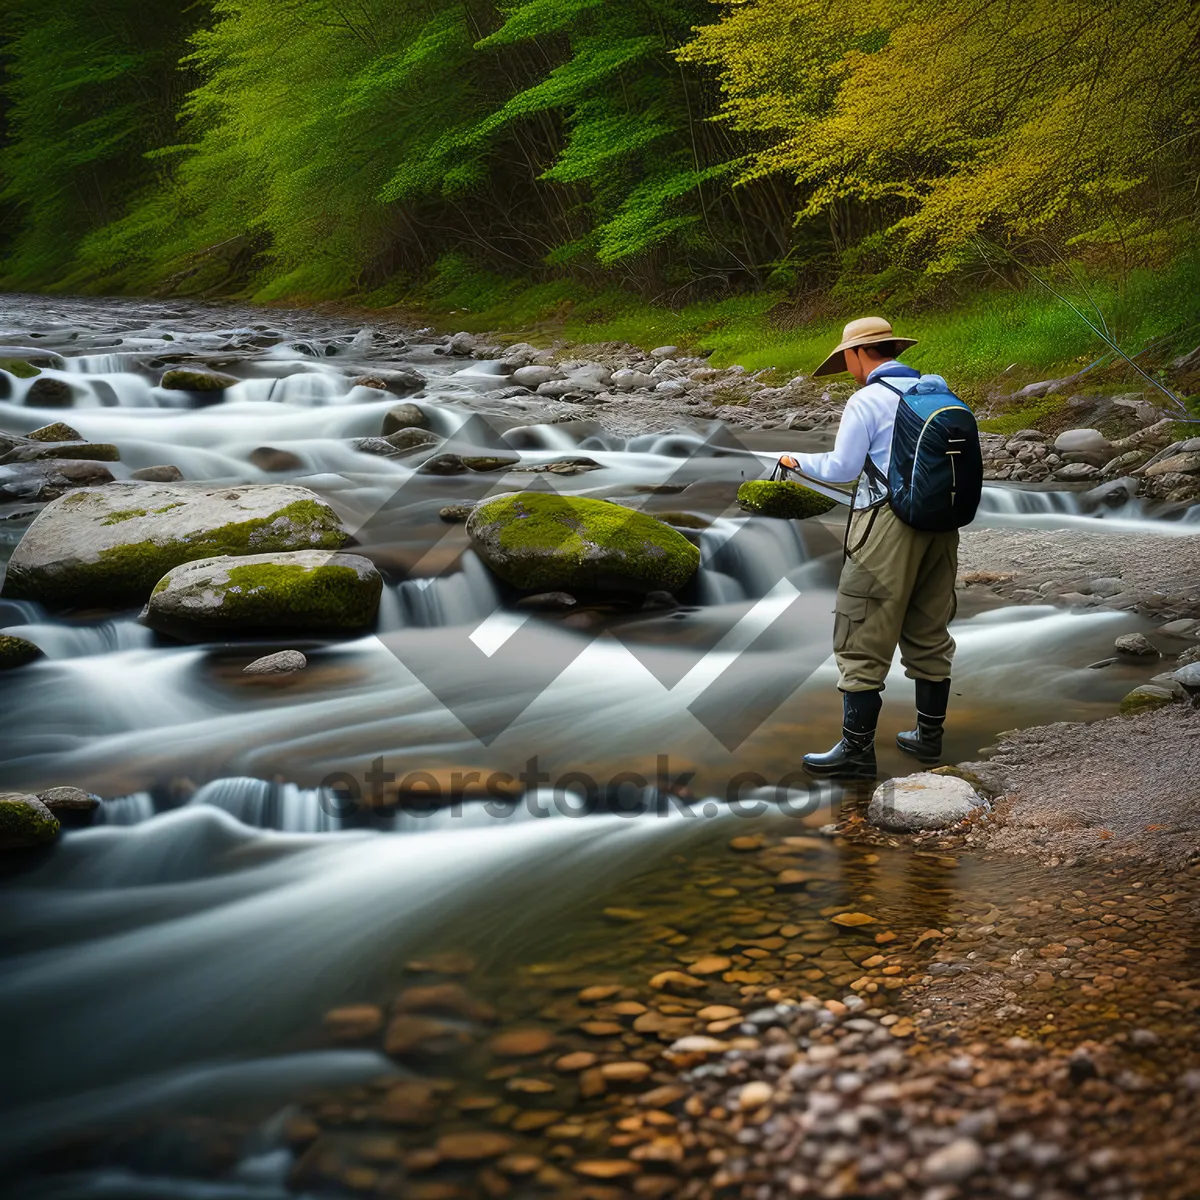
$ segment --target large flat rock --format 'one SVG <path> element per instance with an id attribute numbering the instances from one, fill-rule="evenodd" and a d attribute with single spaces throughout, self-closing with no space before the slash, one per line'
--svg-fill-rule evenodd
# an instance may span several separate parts
<path id="1" fill-rule="evenodd" d="M 101 488 L 79 488 L 50 503 L 37 517 L 12 554 L 3 590 L 5 597 L 32 599 L 55 606 L 118 607 L 144 602 L 157 582 L 172 568 L 186 562 L 222 555 L 240 555 L 308 549 L 337 550 L 348 538 L 334 510 L 310 490 L 292 485 L 257 485 L 205 488 L 184 484 L 116 482 Z"/>
<path id="2" fill-rule="evenodd" d="M 876 789 L 868 807 L 867 819 L 876 826 L 895 831 L 908 832 L 945 829 L 963 820 L 983 804 L 983 800 L 967 781 L 953 776 L 922 772 L 910 776 L 888 780 Z"/>

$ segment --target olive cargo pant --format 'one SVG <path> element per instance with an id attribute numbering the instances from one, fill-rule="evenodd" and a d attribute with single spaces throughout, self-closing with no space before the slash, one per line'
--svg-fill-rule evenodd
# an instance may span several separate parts
<path id="1" fill-rule="evenodd" d="M 947 629 L 956 609 L 955 583 L 957 574 L 958 530 L 930 534 L 906 526 L 885 503 L 877 510 L 868 538 L 859 546 L 873 514 L 863 509 L 852 516 L 849 538 L 852 553 L 842 567 L 835 607 L 834 650 L 840 673 L 839 689 L 850 692 L 882 689 L 898 643 L 908 677 L 938 681 L 949 677 L 955 644 Z"/>

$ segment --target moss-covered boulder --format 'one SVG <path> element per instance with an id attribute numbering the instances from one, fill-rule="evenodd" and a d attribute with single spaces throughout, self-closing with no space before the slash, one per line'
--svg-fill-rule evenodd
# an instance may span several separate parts
<path id="1" fill-rule="evenodd" d="M 520 492 L 503 495 L 475 506 L 465 526 L 474 548 L 486 564 L 505 581 L 524 590 L 582 592 L 606 591 L 643 594 L 655 590 L 675 591 L 688 582 L 699 566 L 699 551 L 684 535 L 650 516 L 606 501 L 539 492 Z"/>
<path id="2" fill-rule="evenodd" d="M 177 636 L 192 637 L 251 632 L 361 633 L 375 620 L 383 582 L 374 564 L 362 556 L 316 551 L 299 551 L 290 553 L 219 557 L 185 563 L 169 571 L 153 589 L 141 619 L 152 627 Z"/>
<path id="3" fill-rule="evenodd" d="M 0 357 L 0 370 L 19 378 L 33 378 L 41 373 L 39 368 L 24 360 L 5 357 Z"/>
<path id="4" fill-rule="evenodd" d="M 84 440 L 82 435 L 70 425 L 60 421 L 46 425 L 34 430 L 27 435 L 30 440 L 40 442 L 78 442 Z"/>
<path id="5" fill-rule="evenodd" d="M 0 457 L 0 463 L 7 463 L 42 461 L 49 459 L 67 459 L 103 462 L 117 462 L 120 457 L 117 447 L 112 444 L 77 441 L 51 442 L 26 439 Z"/>
<path id="6" fill-rule="evenodd" d="M 158 385 L 164 389 L 194 392 L 211 392 L 224 391 L 240 381 L 235 377 L 216 372 L 185 368 L 174 368 L 165 372 Z"/>
<path id="7" fill-rule="evenodd" d="M 44 653 L 36 645 L 21 638 L 0 633 L 0 671 L 17 668 L 28 664 L 41 657 Z"/>
<path id="8" fill-rule="evenodd" d="M 837 502 L 813 490 L 791 481 L 750 480 L 741 485 L 737 494 L 738 505 L 744 510 L 753 514 L 776 518 L 803 519 L 824 514 L 834 508 Z"/>
<path id="9" fill-rule="evenodd" d="M 307 549 L 337 550 L 348 538 L 334 510 L 310 490 L 293 485 L 269 484 L 207 489 L 181 484 L 115 482 L 105 487 L 74 490 L 49 504 L 32 523 L 13 553 L 2 592 L 6 597 L 32 599 L 54 606 L 121 607 L 144 602 L 163 575 L 182 563 L 224 555 L 250 555 Z"/>
<path id="10" fill-rule="evenodd" d="M 56 839 L 60 831 L 60 823 L 45 805 L 35 796 L 22 793 L 0 793 L 0 849 L 13 849 L 33 847 L 49 843 Z"/>
<path id="11" fill-rule="evenodd" d="M 1176 694 L 1165 688 L 1152 684 L 1145 684 L 1135 688 L 1122 699 L 1118 711 L 1123 715 L 1135 715 L 1171 705 L 1176 701 Z"/>

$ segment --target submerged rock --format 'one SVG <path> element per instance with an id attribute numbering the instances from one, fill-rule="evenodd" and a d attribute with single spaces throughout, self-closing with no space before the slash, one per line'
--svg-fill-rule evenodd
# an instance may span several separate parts
<path id="1" fill-rule="evenodd" d="M 169 464 L 161 464 L 138 469 L 131 472 L 130 478 L 137 481 L 166 483 L 182 481 L 184 477 L 183 473 L 177 466 Z"/>
<path id="2" fill-rule="evenodd" d="M 415 450 L 440 444 L 445 440 L 441 436 L 431 431 L 417 428 L 405 428 L 392 433 L 381 439 L 392 447 L 394 453 L 405 453 Z"/>
<path id="3" fill-rule="evenodd" d="M 43 656 L 41 649 L 32 643 L 15 636 L 0 634 L 0 670 L 11 669 L 26 665 Z"/>
<path id="4" fill-rule="evenodd" d="M 416 405 L 412 403 L 403 403 L 395 406 L 387 412 L 384 418 L 381 433 L 384 437 L 404 429 L 415 428 L 427 428 L 428 422 L 424 412 Z"/>
<path id="5" fill-rule="evenodd" d="M 497 575 L 517 588 L 544 591 L 610 591 L 644 593 L 655 590 L 675 591 L 691 579 L 699 565 L 699 550 L 680 533 L 653 517 L 606 501 L 539 492 L 509 493 L 476 506 L 467 523 L 467 531 L 478 554 Z"/>
<path id="6" fill-rule="evenodd" d="M 475 502 L 446 505 L 439 510 L 439 518 L 448 523 L 465 523 L 476 506 Z"/>
<path id="7" fill-rule="evenodd" d="M 116 446 L 111 444 L 70 441 L 56 442 L 31 440 L 15 446 L 0 458 L 1 464 L 42 461 L 52 459 L 84 460 L 102 462 L 118 462 L 120 457 Z"/>
<path id="8" fill-rule="evenodd" d="M 0 794 L 0 849 L 26 848 L 53 842 L 60 832 L 61 825 L 46 805 L 34 795 L 10 792 Z"/>
<path id="9" fill-rule="evenodd" d="M 261 446 L 252 451 L 249 456 L 250 463 L 261 470 L 269 472 L 296 471 L 304 468 L 305 463 L 299 456 L 292 452 L 269 446 Z"/>
<path id="10" fill-rule="evenodd" d="M 225 390 L 237 384 L 239 380 L 235 377 L 216 372 L 185 368 L 176 368 L 166 371 L 158 384 L 164 389 L 197 392 L 212 392 Z"/>
<path id="11" fill-rule="evenodd" d="M 301 652 L 293 650 L 285 650 L 258 658 L 243 668 L 243 674 L 252 675 L 273 675 L 294 673 L 305 668 L 307 664 L 306 656 Z"/>
<path id="12" fill-rule="evenodd" d="M 153 628 L 185 636 L 219 632 L 291 629 L 331 633 L 360 633 L 374 621 L 382 588 L 382 580 L 372 561 L 360 556 L 311 550 L 282 553 L 217 557 L 184 563 L 170 570 L 154 587 L 141 619 Z"/>
<path id="13" fill-rule="evenodd" d="M 737 495 L 738 504 L 745 511 L 763 516 L 790 519 L 802 519 L 823 514 L 834 508 L 837 502 L 813 490 L 791 481 L 748 480 L 739 487 Z"/>
<path id="14" fill-rule="evenodd" d="M 406 368 L 397 370 L 373 370 L 368 374 L 357 377 L 353 380 L 354 386 L 366 387 L 399 395 L 407 395 L 419 390 L 425 385 L 425 378 L 416 369 Z"/>
<path id="15" fill-rule="evenodd" d="M 178 564 L 222 555 L 240 555 L 308 549 L 337 550 L 348 537 L 333 509 L 308 489 L 292 485 L 249 485 L 207 490 L 181 485 L 122 482 L 99 488 L 79 489 L 52 502 L 40 513 L 13 552 L 2 594 L 55 605 L 122 606 L 144 601 L 160 578 Z"/>
<path id="16" fill-rule="evenodd" d="M 71 386 L 66 381 L 52 377 L 43 377 L 36 380 L 30 387 L 25 396 L 25 406 L 30 407 L 57 408 L 69 407 L 73 404 L 74 392 Z"/>
<path id="17" fill-rule="evenodd" d="M 876 789 L 868 807 L 867 818 L 872 824 L 889 830 L 905 832 L 945 829 L 963 820 L 983 804 L 981 797 L 967 781 L 953 776 L 922 772 L 910 776 L 886 781 Z"/>

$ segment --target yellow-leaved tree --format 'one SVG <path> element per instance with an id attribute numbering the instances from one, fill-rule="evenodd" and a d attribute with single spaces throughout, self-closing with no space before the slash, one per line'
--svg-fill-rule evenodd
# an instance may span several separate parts
<path id="1" fill-rule="evenodd" d="M 682 60 L 714 69 L 725 99 L 720 119 L 758 141 L 742 180 L 782 172 L 799 186 L 798 220 L 826 222 L 832 243 L 846 259 L 878 249 L 880 263 L 899 261 L 933 278 L 964 267 L 984 246 L 1025 247 L 1111 259 L 1124 266 L 1156 261 L 1196 218 L 1200 130 L 1200 25 L 1194 0 L 979 0 L 958 5 L 929 0 L 732 0 L 724 0 L 722 16 L 678 51 Z"/>

